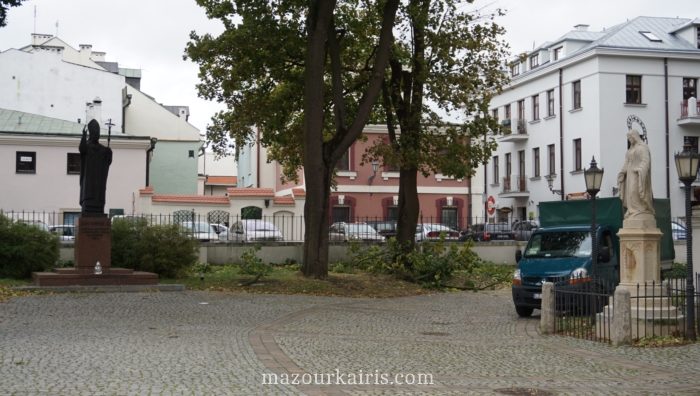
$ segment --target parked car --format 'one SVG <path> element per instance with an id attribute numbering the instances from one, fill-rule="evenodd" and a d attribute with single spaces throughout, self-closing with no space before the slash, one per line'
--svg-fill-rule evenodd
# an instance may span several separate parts
<path id="1" fill-rule="evenodd" d="M 379 234 L 385 237 L 385 238 L 396 237 L 397 233 L 397 221 L 393 220 L 387 221 L 367 221 L 366 223 L 376 230 Z"/>
<path id="2" fill-rule="evenodd" d="M 59 236 L 60 241 L 75 241 L 75 226 L 71 224 L 67 225 L 53 225 L 49 227 L 49 231 Z"/>
<path id="3" fill-rule="evenodd" d="M 219 241 L 219 235 L 213 225 L 207 222 L 195 221 L 185 221 L 179 224 L 183 228 L 184 232 L 193 238 L 203 242 Z"/>
<path id="4" fill-rule="evenodd" d="M 44 223 L 43 221 L 37 220 L 30 220 L 20 219 L 16 221 L 20 223 L 21 223 L 41 229 L 41 230 L 49 232 L 50 231 L 49 226 Z"/>
<path id="5" fill-rule="evenodd" d="M 416 234 L 415 238 L 416 242 L 431 240 L 439 240 L 443 235 L 445 240 L 459 240 L 460 232 L 448 226 L 442 224 L 428 223 L 423 224 L 418 224 L 416 228 Z"/>
<path id="6" fill-rule="evenodd" d="M 261 220 L 247 219 L 234 222 L 228 231 L 228 239 L 237 242 L 252 242 L 275 241 L 283 241 L 284 239 L 282 234 L 278 228 L 273 223 Z"/>
<path id="7" fill-rule="evenodd" d="M 671 221 L 671 229 L 673 240 L 685 240 L 686 238 L 686 227 L 683 225 L 675 221 Z"/>
<path id="8" fill-rule="evenodd" d="M 384 236 L 380 235 L 376 230 L 366 223 L 352 223 L 339 222 L 332 224 L 329 230 L 329 241 L 354 241 L 377 242 L 382 242 L 385 240 Z"/>
<path id="9" fill-rule="evenodd" d="M 475 231 L 473 234 L 473 239 L 476 241 L 480 241 L 511 240 L 515 240 L 515 235 L 509 224 L 505 223 L 486 223 L 488 224 L 483 224 L 479 231 Z"/>
<path id="10" fill-rule="evenodd" d="M 218 239 L 222 241 L 226 241 L 230 239 L 229 233 L 229 229 L 226 225 L 222 224 L 211 224 L 214 230 L 217 234 L 218 235 Z"/>
<path id="11" fill-rule="evenodd" d="M 539 226 L 537 222 L 530 220 L 516 220 L 513 225 L 512 228 L 515 238 L 515 240 L 522 241 L 528 241 L 534 230 L 538 230 Z"/>

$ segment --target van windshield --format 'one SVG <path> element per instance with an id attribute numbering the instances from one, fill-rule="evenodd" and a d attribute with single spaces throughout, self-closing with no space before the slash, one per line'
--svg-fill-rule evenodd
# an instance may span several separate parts
<path id="1" fill-rule="evenodd" d="M 533 235 L 527 246 L 524 257 L 534 258 L 541 257 L 547 258 L 564 257 L 587 257 L 591 255 L 591 240 L 589 232 L 548 232 Z"/>

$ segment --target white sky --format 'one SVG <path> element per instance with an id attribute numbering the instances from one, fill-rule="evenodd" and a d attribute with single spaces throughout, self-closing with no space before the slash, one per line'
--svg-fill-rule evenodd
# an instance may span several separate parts
<path id="1" fill-rule="evenodd" d="M 76 49 L 79 44 L 93 44 L 93 50 L 107 52 L 106 61 L 118 61 L 121 67 L 142 69 L 141 89 L 161 103 L 169 105 L 190 105 L 190 122 L 203 133 L 212 115 L 221 108 L 220 104 L 208 102 L 197 97 L 195 85 L 198 81 L 196 64 L 181 60 L 191 30 L 218 34 L 223 28 L 218 22 L 207 19 L 202 8 L 196 5 L 195 0 L 26 0 L 22 5 L 9 10 L 6 28 L 0 28 L 0 51 L 29 45 L 34 27 L 34 8 L 37 8 L 36 33 L 56 34 L 58 20 L 58 36 Z M 588 24 L 593 31 L 602 30 L 638 16 L 656 16 L 690 18 L 700 17 L 700 1 L 696 0 L 512 0 L 477 0 L 477 4 L 507 9 L 507 15 L 498 21 L 508 29 L 505 38 L 515 54 L 559 37 L 578 24 Z"/>

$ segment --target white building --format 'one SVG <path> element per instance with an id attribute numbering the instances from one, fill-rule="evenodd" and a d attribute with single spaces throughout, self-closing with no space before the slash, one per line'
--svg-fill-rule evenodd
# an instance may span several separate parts
<path id="1" fill-rule="evenodd" d="M 198 181 L 197 160 L 201 145 L 199 131 L 186 121 L 190 110 L 185 106 L 163 106 L 139 89 L 141 74 L 140 70 L 119 67 L 116 62 L 105 62 L 105 52 L 93 51 L 90 44 L 81 44 L 78 51 L 58 38 L 50 35 L 32 34 L 32 44 L 20 49 L 9 49 L 0 53 L 0 76 L 7 76 L 0 79 L 0 108 L 44 116 L 72 122 L 85 122 L 89 118 L 95 118 L 104 126 L 110 120 L 112 135 L 137 136 L 154 138 L 157 142 L 151 156 L 149 183 L 158 193 L 173 194 L 196 194 Z M 101 113 L 97 114 L 90 110 L 96 98 L 101 100 Z"/>
<path id="2" fill-rule="evenodd" d="M 653 195 L 657 198 L 670 198 L 673 217 L 684 214 L 684 193 L 676 173 L 673 154 L 681 151 L 685 141 L 697 151 L 700 126 L 696 101 L 700 76 L 700 19 L 639 17 L 600 32 L 589 32 L 586 25 L 577 25 L 574 30 L 561 37 L 517 58 L 510 66 L 513 81 L 491 101 L 490 110 L 509 131 L 496 139 L 499 145 L 490 162 L 484 167 L 486 195 L 496 200 L 492 220 L 505 219 L 510 212 L 517 218 L 538 217 L 537 205 L 540 201 L 581 198 L 585 192 L 584 172 L 593 156 L 605 173 L 599 197 L 617 196 L 617 175 L 624 162 L 628 118 L 632 123 L 632 127 L 644 132 L 637 118 L 643 122 L 652 158 Z M 553 179 L 552 193 L 546 179 L 550 174 Z"/>

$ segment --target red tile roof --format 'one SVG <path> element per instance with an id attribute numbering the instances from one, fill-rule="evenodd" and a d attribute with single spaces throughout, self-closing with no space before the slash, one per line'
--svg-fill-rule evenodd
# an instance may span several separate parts
<path id="1" fill-rule="evenodd" d="M 144 188 L 139 190 L 140 195 L 152 195 L 154 194 L 154 190 L 152 186 L 147 186 Z"/>
<path id="2" fill-rule="evenodd" d="M 295 201 L 293 197 L 290 195 L 286 195 L 288 196 L 279 196 L 275 197 L 273 201 L 275 205 L 295 205 Z"/>
<path id="3" fill-rule="evenodd" d="M 293 188 L 292 191 L 294 196 L 297 197 L 304 197 L 306 196 L 306 192 L 304 188 Z"/>
<path id="4" fill-rule="evenodd" d="M 272 198 L 274 197 L 274 193 L 273 189 L 269 188 L 228 188 L 227 190 L 229 197 L 259 197 Z"/>
<path id="5" fill-rule="evenodd" d="M 205 182 L 205 184 L 210 185 L 217 185 L 236 186 L 237 182 L 237 177 L 235 176 L 208 176 Z"/>
<path id="6" fill-rule="evenodd" d="M 224 205 L 229 205 L 229 198 L 225 196 L 212 196 L 190 195 L 153 195 L 152 202 L 173 203 L 205 204 Z"/>

